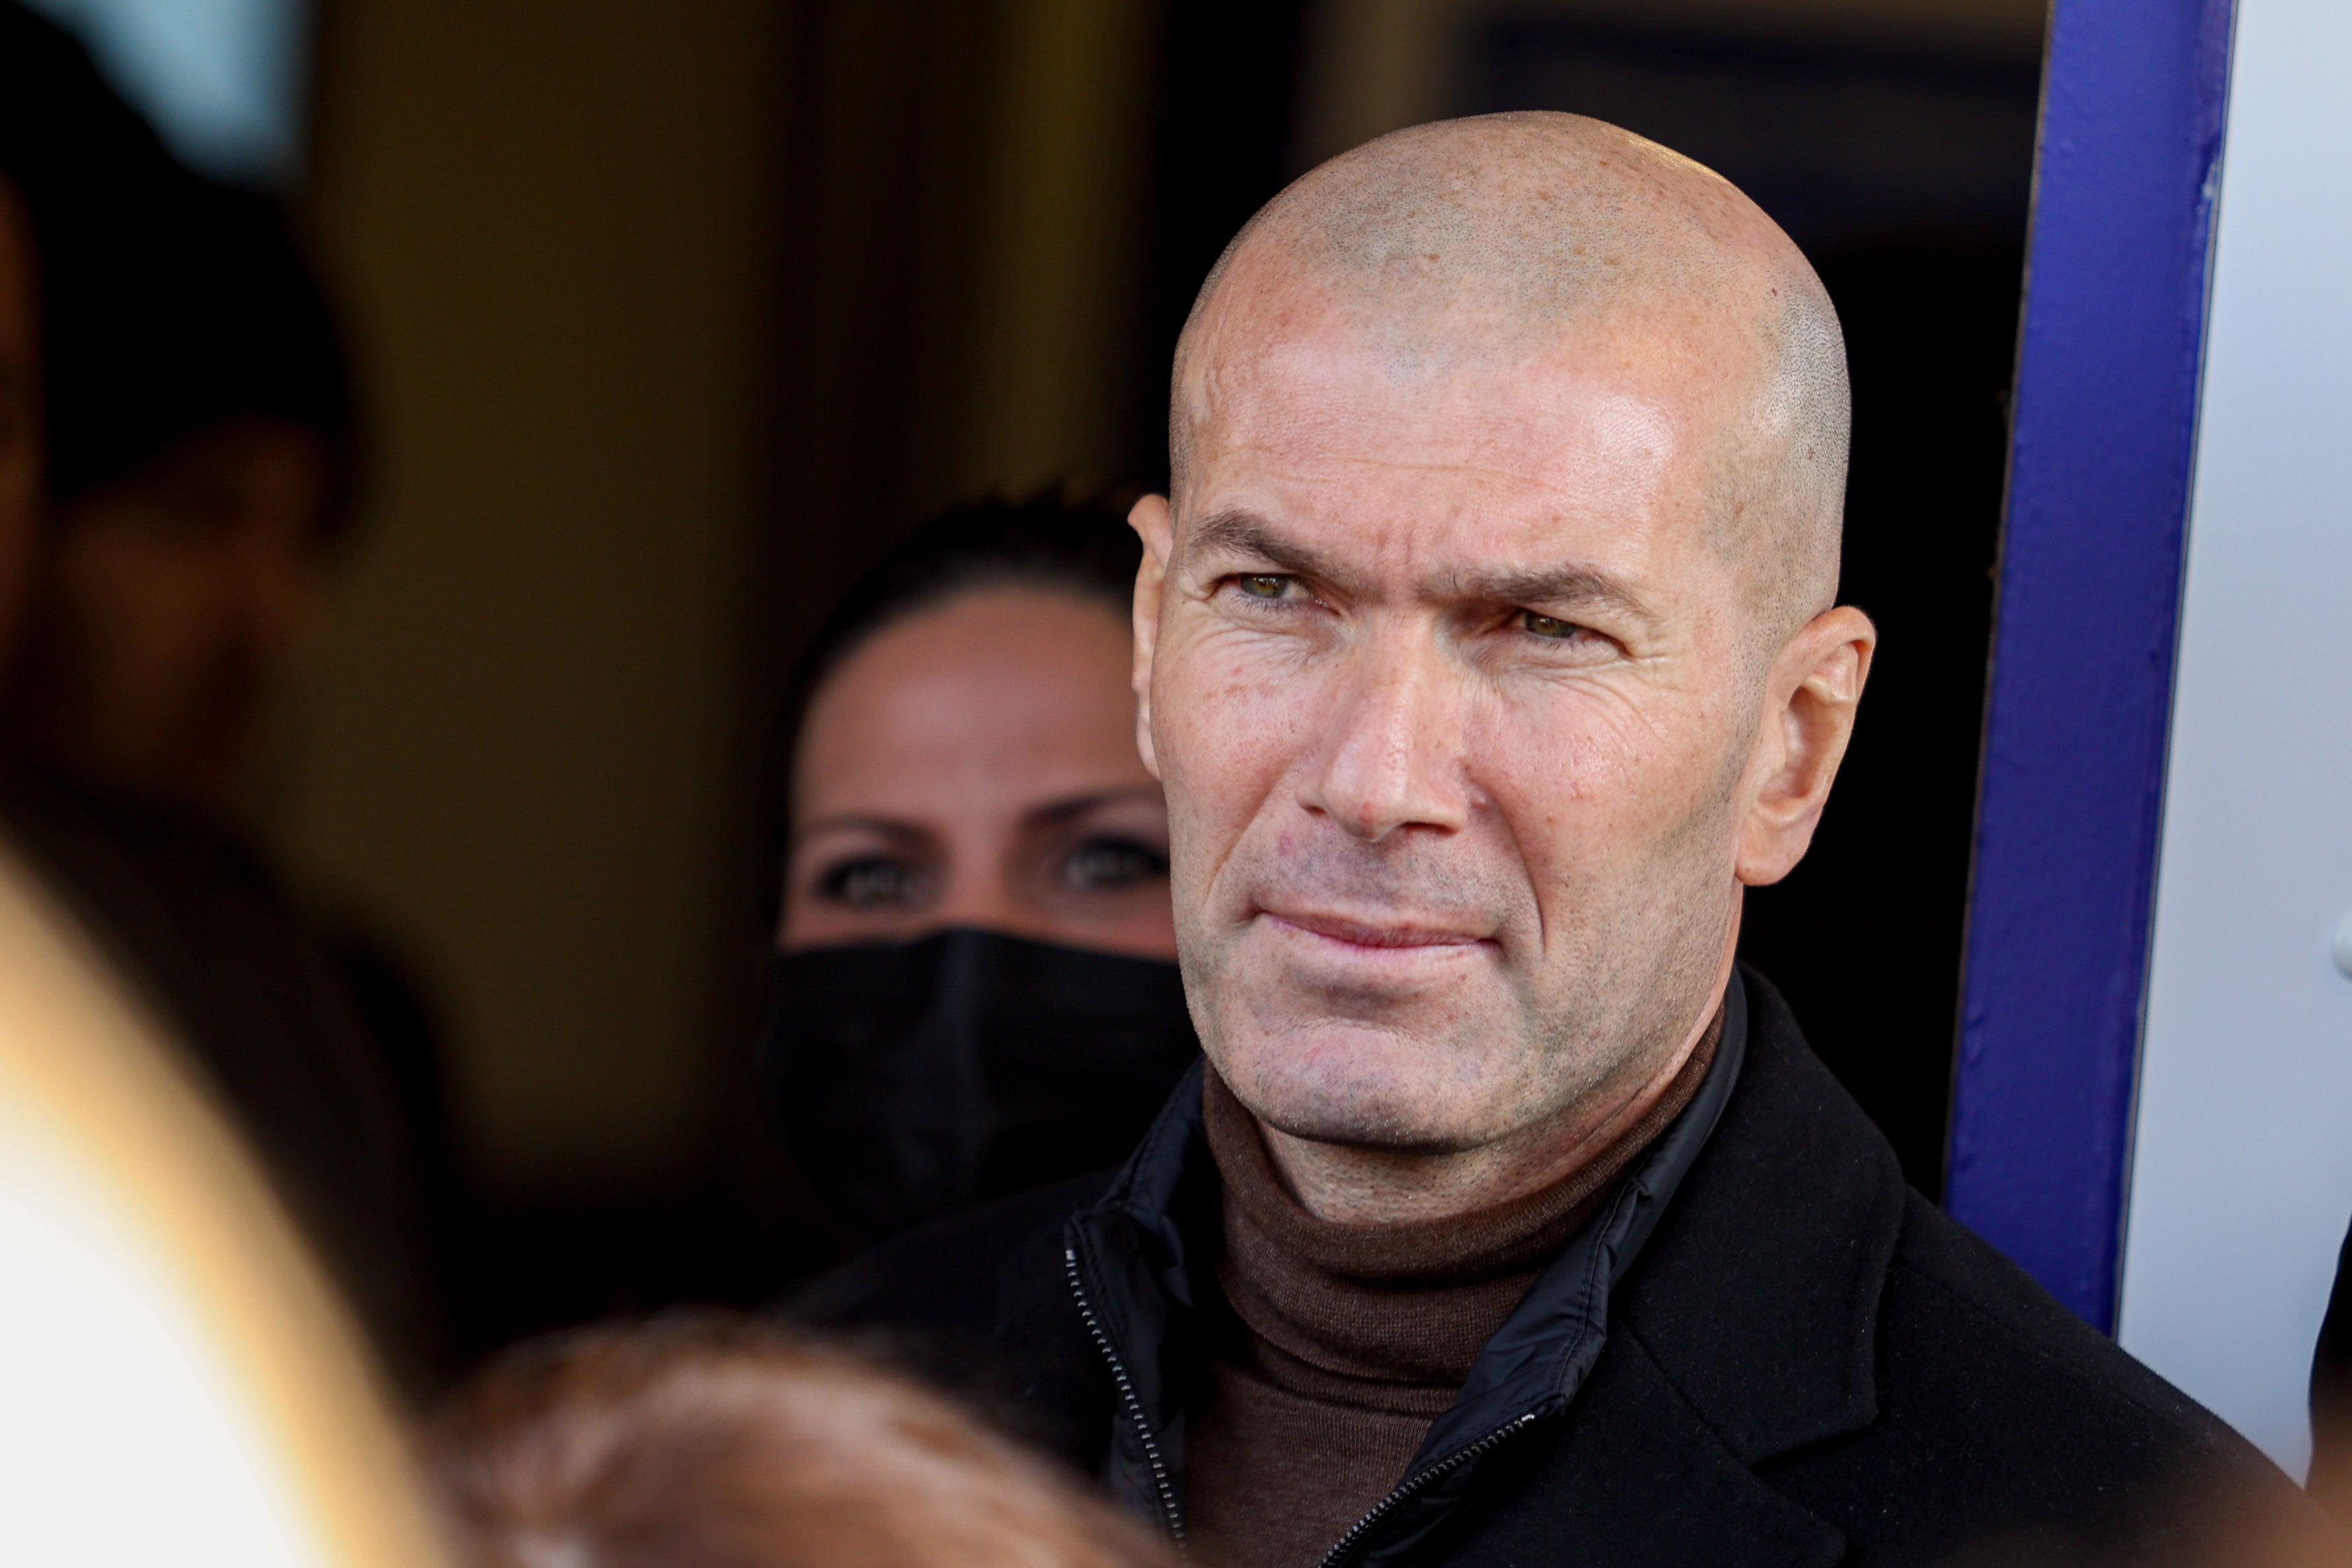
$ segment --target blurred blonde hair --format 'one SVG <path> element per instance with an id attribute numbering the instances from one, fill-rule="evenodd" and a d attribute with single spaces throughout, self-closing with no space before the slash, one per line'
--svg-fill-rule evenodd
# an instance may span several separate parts
<path id="1" fill-rule="evenodd" d="M 1133 1568 L 1169 1561 L 1145 1531 L 934 1395 L 846 1351 L 752 1319 L 698 1312 L 631 1327 L 597 1328 L 525 1345 L 489 1368 L 429 1428 L 426 1459 L 458 1562 L 467 1568 Z"/>
<path id="2" fill-rule="evenodd" d="M 0 1536 L 14 1561 L 228 1563 L 340 1568 L 422 1568 L 439 1560 L 393 1411 L 360 1333 L 215 1098 L 213 1088 L 6 843 L 0 841 L 0 1383 L 9 1400 L 0 1442 Z"/>

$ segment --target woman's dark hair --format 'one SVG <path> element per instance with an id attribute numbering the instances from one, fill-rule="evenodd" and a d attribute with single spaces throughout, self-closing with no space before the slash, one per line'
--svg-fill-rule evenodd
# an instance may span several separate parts
<path id="1" fill-rule="evenodd" d="M 340 501 L 350 474 L 354 419 L 341 343 L 327 305 L 274 200 L 203 179 L 174 162 L 145 121 L 106 83 L 85 49 L 61 29 L 7 0 L 0 0 L 0 175 L 21 197 L 37 260 L 49 497 L 57 503 L 131 473 L 183 438 L 225 416 L 279 417 L 314 431 L 327 443 Z M 339 503 L 326 513 L 330 531 L 345 515 Z"/>
<path id="2" fill-rule="evenodd" d="M 826 680 L 875 635 L 906 618 L 970 592 L 1001 587 L 1061 591 L 1098 601 L 1122 618 L 1128 613 L 1142 549 L 1118 501 L 1055 490 L 1025 499 L 994 499 L 957 507 L 925 522 L 888 551 L 851 586 L 806 645 L 787 681 L 768 746 L 768 881 L 771 922 L 779 910 L 782 862 L 790 832 L 792 775 L 809 707 Z"/>

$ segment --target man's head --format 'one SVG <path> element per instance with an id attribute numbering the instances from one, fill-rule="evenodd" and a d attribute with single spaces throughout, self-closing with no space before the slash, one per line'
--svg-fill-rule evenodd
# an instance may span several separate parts
<path id="1" fill-rule="evenodd" d="M 152 131 L 106 84 L 85 50 L 55 24 L 17 4 L 0 0 L 0 671 L 17 654 L 59 476 L 55 448 L 60 431 L 61 367 L 79 361 L 84 324 L 111 331 L 113 318 L 100 301 L 136 295 L 121 283 L 160 267 L 171 247 L 155 244 L 141 218 L 184 175 L 176 170 Z M 100 386 L 90 401 L 100 421 L 118 413 L 114 389 Z"/>
<path id="2" fill-rule="evenodd" d="M 62 34 L 12 9 L 0 9 L 0 163 L 23 187 L 39 264 L 44 528 L 27 531 L 22 635 L 0 696 L 0 729 L 13 746 L 91 784 L 219 814 L 242 806 L 268 699 L 306 643 L 322 593 L 349 481 L 351 402 L 334 323 L 280 212 L 268 199 L 199 180 L 170 161 L 152 133 Z"/>
<path id="3" fill-rule="evenodd" d="M 1273 1129 L 1312 1143 L 1418 1155 L 1513 1155 L 1591 1132 L 1676 1061 L 1712 1009 L 1729 965 L 1743 886 L 1777 881 L 1802 856 L 1844 746 L 1874 638 L 1857 611 L 1833 609 L 1848 416 L 1842 345 L 1830 303 L 1802 256 L 1762 213 L 1719 176 L 1631 134 L 1569 115 L 1519 114 L 1421 127 L 1375 141 L 1307 175 L 1252 220 L 1205 285 L 1176 358 L 1172 497 L 1137 507 L 1147 552 L 1137 599 L 1140 741 L 1169 791 L 1178 938 L 1202 1041 L 1234 1091 Z"/>

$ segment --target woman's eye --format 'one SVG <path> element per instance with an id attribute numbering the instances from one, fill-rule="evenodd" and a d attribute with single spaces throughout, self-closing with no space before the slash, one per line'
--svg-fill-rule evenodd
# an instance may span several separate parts
<path id="1" fill-rule="evenodd" d="M 1166 853 L 1138 841 L 1118 838 L 1087 840 L 1073 851 L 1064 864 L 1064 878 L 1073 889 L 1088 892 L 1120 891 L 1167 878 L 1170 868 Z"/>
<path id="2" fill-rule="evenodd" d="M 1268 601 L 1277 601 L 1287 598 L 1297 580 L 1283 574 L 1252 574 L 1240 576 L 1234 580 L 1236 586 L 1244 596 Z"/>
<path id="3" fill-rule="evenodd" d="M 1521 628 L 1534 636 L 1549 640 L 1567 641 L 1589 634 L 1586 628 L 1574 622 L 1530 612 L 1521 612 L 1520 618 Z"/>
<path id="4" fill-rule="evenodd" d="M 901 908 L 920 902 L 928 891 L 926 878 L 916 868 L 887 857 L 869 856 L 845 861 L 826 870 L 818 880 L 817 892 L 822 898 L 859 911 Z"/>

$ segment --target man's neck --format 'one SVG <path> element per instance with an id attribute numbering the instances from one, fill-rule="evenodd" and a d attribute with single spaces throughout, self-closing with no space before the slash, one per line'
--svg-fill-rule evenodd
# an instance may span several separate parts
<path id="1" fill-rule="evenodd" d="M 1258 1124 L 1276 1167 L 1300 1204 L 1317 1218 L 1339 1225 L 1388 1225 L 1440 1220 L 1486 1210 L 1570 1178 L 1637 1125 L 1668 1090 L 1720 1014 L 1732 961 L 1728 953 L 1709 1000 L 1676 1046 L 1657 1059 L 1648 1071 L 1603 1084 L 1554 1118 L 1507 1139 L 1468 1150 L 1432 1154 L 1317 1142 Z"/>

